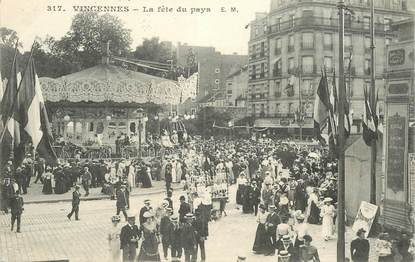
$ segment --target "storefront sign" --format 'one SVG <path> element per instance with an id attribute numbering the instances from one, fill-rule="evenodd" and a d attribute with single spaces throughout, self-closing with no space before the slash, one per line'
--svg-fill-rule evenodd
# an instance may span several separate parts
<path id="1" fill-rule="evenodd" d="M 393 50 L 389 52 L 389 56 L 388 60 L 389 66 L 393 66 L 402 65 L 405 63 L 405 50 L 403 49 L 396 49 L 398 50 Z"/>
<path id="2" fill-rule="evenodd" d="M 367 237 L 369 233 L 374 220 L 377 212 L 378 206 L 369 203 L 364 201 L 362 201 L 357 214 L 352 228 L 354 232 L 356 232 L 360 229 L 362 228 L 366 231 L 365 236 Z"/>
<path id="3" fill-rule="evenodd" d="M 405 163 L 405 138 L 406 118 L 397 114 L 389 117 L 388 122 L 388 150 L 387 161 L 388 165 L 387 186 L 390 189 L 395 193 L 400 191 L 404 191 Z"/>
<path id="4" fill-rule="evenodd" d="M 409 87 L 407 83 L 400 83 L 398 84 L 390 84 L 389 87 L 389 94 L 392 95 L 407 95 L 408 93 Z"/>

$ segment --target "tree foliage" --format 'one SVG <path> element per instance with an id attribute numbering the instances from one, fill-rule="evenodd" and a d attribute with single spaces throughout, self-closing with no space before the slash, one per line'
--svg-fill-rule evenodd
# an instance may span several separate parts
<path id="1" fill-rule="evenodd" d="M 199 133 L 203 135 L 204 136 L 209 136 L 214 134 L 215 130 L 213 127 L 214 122 L 216 124 L 215 125 L 227 127 L 228 123 L 231 119 L 231 117 L 229 113 L 225 112 L 219 112 L 212 107 L 205 107 L 198 111 L 195 125 L 199 127 Z"/>

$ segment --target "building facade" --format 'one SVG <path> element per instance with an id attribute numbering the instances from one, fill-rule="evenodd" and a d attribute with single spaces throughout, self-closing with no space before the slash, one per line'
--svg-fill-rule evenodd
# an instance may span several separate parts
<path id="1" fill-rule="evenodd" d="M 246 107 L 247 92 L 248 86 L 248 73 L 247 66 L 244 66 L 239 69 L 234 71 L 227 77 L 226 84 L 226 106 L 235 107 Z"/>
<path id="2" fill-rule="evenodd" d="M 385 226 L 391 228 L 401 231 L 409 231 L 414 232 L 415 220 L 414 210 L 415 200 L 415 120 L 414 103 L 415 99 L 414 78 L 415 63 L 414 56 L 414 19 L 410 19 L 395 23 L 393 27 L 397 29 L 398 33 L 398 41 L 389 46 L 386 54 L 387 62 L 386 105 L 385 116 L 386 136 L 384 137 L 385 149 L 385 162 L 386 176 L 384 180 L 384 204 L 382 220 Z"/>
<path id="3" fill-rule="evenodd" d="M 255 125 L 259 127 L 266 127 L 298 135 L 300 124 L 306 134 L 312 134 L 313 122 L 313 106 L 315 93 L 320 79 L 322 70 L 326 71 L 330 84 L 335 73 L 337 83 L 338 79 L 338 29 L 338 0 L 322 0 L 318 1 L 306 0 L 289 1 L 285 0 L 272 0 L 269 14 L 257 16 L 255 20 L 251 22 L 251 37 L 249 43 L 249 62 L 248 113 L 256 118 Z M 345 62 L 344 60 L 347 88 L 347 95 L 351 102 L 351 113 L 353 117 L 354 131 L 359 131 L 363 112 L 364 88 L 370 88 L 370 0 L 347 0 L 346 4 L 355 14 L 346 16 L 345 21 Z M 411 17 L 414 14 L 406 10 L 406 2 L 401 0 L 375 1 L 375 20 L 376 86 L 379 93 L 379 113 L 383 115 L 385 87 L 386 49 L 388 45 L 396 40 L 396 33 L 391 26 L 392 22 Z M 303 112 L 300 119 L 298 112 Z"/>
<path id="4" fill-rule="evenodd" d="M 176 49 L 177 65 L 183 67 L 187 66 L 189 54 L 193 53 L 195 62 L 197 65 L 197 70 L 199 73 L 199 80 L 197 98 L 196 100 L 199 100 L 205 96 L 219 91 L 223 92 L 226 88 L 226 78 L 231 72 L 233 70 L 247 64 L 248 56 L 235 54 L 227 55 L 222 54 L 213 47 L 193 46 L 179 43 Z"/>

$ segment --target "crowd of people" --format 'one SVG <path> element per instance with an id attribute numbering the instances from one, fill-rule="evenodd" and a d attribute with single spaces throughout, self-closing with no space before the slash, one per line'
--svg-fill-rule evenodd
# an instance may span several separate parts
<path id="1" fill-rule="evenodd" d="M 208 140 L 194 139 L 190 142 L 175 145 L 170 154 L 150 159 L 125 159 L 85 160 L 76 158 L 69 161 L 62 161 L 59 165 L 52 168 L 39 158 L 33 159 L 29 153 L 20 166 L 13 171 L 12 163 L 8 163 L 3 170 L 9 180 L 2 192 L 8 194 L 9 204 L 12 209 L 12 224 L 16 220 L 20 232 L 20 215 L 23 210 L 23 199 L 18 195 L 26 194 L 32 177 L 36 178 L 33 183 L 42 182 L 44 194 L 63 194 L 74 188 L 71 212 L 67 215 L 70 220 L 74 214 L 77 221 L 79 217 L 80 189 L 82 187 L 87 197 L 91 188 L 102 188 L 101 192 L 112 196 L 116 203 L 116 212 L 112 219 L 114 227 L 108 237 L 112 257 L 120 256 L 120 249 L 124 261 L 160 261 L 161 257 L 167 258 L 169 248 L 172 261 L 180 261 L 181 256 L 187 261 L 194 261 L 200 248 L 202 262 L 206 259 L 204 243 L 208 235 L 208 225 L 212 218 L 215 200 L 219 199 L 219 212 L 226 214 L 226 204 L 229 198 L 228 187 L 236 183 L 236 206 L 242 213 L 256 216 L 257 228 L 253 243 L 252 251 L 259 255 L 276 255 L 284 261 L 319 261 L 318 249 L 311 244 L 314 236 L 310 235 L 309 224 L 321 225 L 321 237 L 326 241 L 330 241 L 336 229 L 337 172 L 337 162 L 327 149 L 315 143 L 295 143 L 285 139 L 272 139 L 261 137 L 257 139 L 238 139 L 212 138 Z M 152 181 L 165 181 L 166 191 L 166 198 L 160 207 L 152 208 L 149 199 L 140 211 L 139 220 L 136 226 L 135 216 L 130 213 L 129 195 L 133 187 L 152 188 Z M 409 241 L 410 236 L 403 236 L 394 242 L 389 236 L 381 234 L 376 246 L 380 261 L 388 261 L 399 254 L 403 261 L 411 261 L 413 242 Z M 350 253 L 353 261 L 368 261 L 370 247 L 362 228 L 357 233 L 357 238 L 352 242 Z M 180 205 L 176 213 L 173 207 L 172 194 L 172 183 L 182 183 L 187 194 L 180 197 Z M 121 212 L 128 224 L 119 229 Z M 158 251 L 159 242 L 163 251 L 161 256 Z"/>

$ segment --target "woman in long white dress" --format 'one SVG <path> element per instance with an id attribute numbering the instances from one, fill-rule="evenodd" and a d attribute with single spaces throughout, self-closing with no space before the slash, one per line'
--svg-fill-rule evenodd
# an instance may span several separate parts
<path id="1" fill-rule="evenodd" d="M 182 164 L 180 160 L 175 161 L 177 162 L 176 167 L 176 182 L 179 183 L 181 182 L 182 172 Z"/>
<path id="2" fill-rule="evenodd" d="M 320 216 L 322 217 L 322 231 L 323 237 L 325 241 L 329 240 L 332 236 L 333 232 L 333 218 L 335 214 L 335 209 L 333 205 L 331 203 L 332 199 L 330 198 L 325 198 L 324 200 L 324 204 L 321 208 Z"/>

